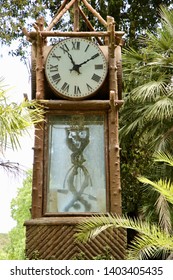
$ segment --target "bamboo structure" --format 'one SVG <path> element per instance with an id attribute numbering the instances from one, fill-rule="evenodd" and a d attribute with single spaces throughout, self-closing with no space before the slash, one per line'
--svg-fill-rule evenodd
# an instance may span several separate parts
<path id="1" fill-rule="evenodd" d="M 44 75 L 43 52 L 43 48 L 46 43 L 45 42 L 41 34 L 42 29 L 43 31 L 44 23 L 44 18 L 41 18 L 37 20 L 38 21 L 34 24 L 34 28 L 36 29 L 37 36 L 36 43 L 37 41 L 36 52 L 37 61 L 36 70 L 36 74 L 37 72 L 36 79 L 36 86 L 37 84 L 36 93 L 36 98 L 39 99 L 44 99 Z"/>
<path id="2" fill-rule="evenodd" d="M 32 44 L 34 66 L 33 85 L 34 97 L 42 104 L 45 109 L 45 121 L 35 127 L 35 133 L 33 177 L 31 220 L 25 222 L 26 230 L 26 252 L 29 259 L 33 257 L 34 251 L 39 251 L 40 258 L 45 259 L 73 259 L 80 251 L 84 252 L 86 259 L 90 259 L 103 252 L 103 248 L 108 245 L 111 249 L 111 253 L 115 259 L 122 259 L 125 253 L 126 241 L 126 232 L 122 230 L 118 230 L 114 232 L 113 237 L 111 232 L 107 231 L 99 236 L 95 241 L 85 245 L 81 245 L 76 242 L 74 237 L 76 230 L 76 225 L 83 219 L 93 214 L 88 212 L 80 213 L 46 213 L 47 193 L 47 183 L 48 179 L 47 175 L 49 165 L 47 156 L 48 152 L 47 144 L 49 136 L 47 120 L 46 115 L 69 114 L 93 113 L 100 114 L 101 111 L 107 117 L 107 121 L 105 125 L 105 140 L 106 146 L 105 151 L 106 155 L 105 159 L 106 169 L 106 198 L 107 212 L 121 214 L 120 152 L 118 134 L 118 120 L 119 108 L 123 104 L 122 95 L 122 78 L 121 55 L 122 37 L 125 32 L 119 31 L 115 31 L 115 22 L 113 18 L 108 16 L 106 21 L 100 15 L 86 0 L 64 0 L 61 6 L 45 30 L 44 28 L 44 21 L 41 17 L 34 25 L 35 31 L 28 32 L 24 27 L 23 31 L 27 38 Z M 108 74 L 105 82 L 96 95 L 91 97 L 87 100 L 77 101 L 71 101 L 60 98 L 54 98 L 51 90 L 48 86 L 45 77 L 44 69 L 45 61 L 50 46 L 47 46 L 46 39 L 50 37 L 58 38 L 75 37 L 94 38 L 106 54 L 108 62 Z M 73 31 L 62 32 L 57 30 L 52 30 L 64 15 L 70 8 L 73 8 Z M 81 3 L 94 15 L 105 28 L 105 31 L 96 31 L 88 19 L 80 5 Z M 84 21 L 89 31 L 80 31 L 80 15 Z"/>

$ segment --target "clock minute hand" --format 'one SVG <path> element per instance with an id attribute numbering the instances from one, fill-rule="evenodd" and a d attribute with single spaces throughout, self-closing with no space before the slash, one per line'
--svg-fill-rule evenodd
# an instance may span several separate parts
<path id="1" fill-rule="evenodd" d="M 75 65 L 75 63 L 70 53 L 67 51 L 68 56 L 70 59 L 73 65 Z"/>
<path id="2" fill-rule="evenodd" d="M 99 56 L 98 52 L 97 54 L 94 55 L 90 58 L 83 62 L 79 64 L 78 63 L 78 67 L 80 67 L 84 64 L 85 64 L 91 60 L 92 60 Z"/>
<path id="3" fill-rule="evenodd" d="M 69 55 L 68 56 L 70 59 L 73 65 L 75 65 L 75 63 L 72 57 L 72 55 L 68 52 L 69 51 L 64 48 L 62 48 L 64 52 L 65 52 Z M 60 48 L 61 48 L 61 47 L 60 46 Z"/>

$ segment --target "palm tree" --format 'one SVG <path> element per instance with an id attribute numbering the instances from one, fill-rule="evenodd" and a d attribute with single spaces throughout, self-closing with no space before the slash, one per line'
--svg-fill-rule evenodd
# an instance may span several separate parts
<path id="1" fill-rule="evenodd" d="M 156 34 L 147 31 L 145 35 L 140 39 L 138 50 L 131 48 L 123 49 L 123 64 L 124 98 L 124 105 L 120 112 L 120 127 L 121 161 L 121 176 L 123 211 L 136 217 L 139 210 L 139 203 L 143 204 L 139 190 L 140 185 L 135 176 L 141 174 L 146 174 L 146 176 L 155 175 L 151 180 L 155 180 L 157 175 L 153 170 L 153 164 L 150 160 L 155 150 L 168 152 L 173 155 L 172 145 L 173 141 L 173 54 L 173 10 L 162 7 L 160 11 L 161 19 L 161 25 Z"/>
<path id="2" fill-rule="evenodd" d="M 0 162 L 0 166 L 5 169 L 9 171 L 15 171 L 15 172 L 19 171 L 19 167 L 17 163 L 10 162 L 3 159 L 4 152 L 9 148 L 15 149 L 20 148 L 20 143 L 19 138 L 25 134 L 28 133 L 28 129 L 34 124 L 38 123 L 43 120 L 43 111 L 41 106 L 35 101 L 29 101 L 25 99 L 19 104 L 12 102 L 8 102 L 8 98 L 6 94 L 7 92 L 3 85 L 3 80 L 1 77 L 0 82 L 0 155 L 1 153 Z"/>
<path id="3" fill-rule="evenodd" d="M 157 35 L 155 35 L 150 32 L 146 32 L 146 34 L 141 40 L 139 50 L 137 51 L 131 48 L 124 50 L 123 58 L 124 64 L 124 87 L 125 91 L 124 95 L 125 103 L 122 109 L 120 122 L 121 126 L 120 132 L 120 136 L 122 143 L 134 137 L 149 147 L 163 151 L 167 149 L 172 150 L 173 134 L 173 127 L 172 123 L 173 115 L 173 10 L 169 10 L 162 6 L 160 13 L 161 17 L 161 26 L 157 31 Z"/>
<path id="4" fill-rule="evenodd" d="M 173 240 L 172 236 L 173 226 L 173 222 L 171 217 L 171 213 L 173 209 L 173 183 L 169 180 L 165 179 L 161 179 L 155 182 L 152 181 L 147 178 L 143 177 L 139 177 L 138 180 L 143 183 L 147 186 L 147 191 L 149 187 L 153 193 L 153 195 L 156 199 L 154 204 L 155 212 L 155 218 L 157 215 L 157 222 L 150 218 L 150 215 L 145 215 L 145 219 L 140 218 L 136 219 L 131 219 L 125 216 L 121 217 L 111 214 L 94 216 L 85 220 L 77 226 L 77 239 L 83 242 L 95 237 L 97 235 L 104 230 L 108 228 L 122 228 L 135 230 L 138 233 L 135 237 L 131 244 L 127 253 L 127 258 L 134 259 L 138 259 L 157 258 L 161 254 L 163 258 L 167 258 L 168 255 L 172 257 L 173 251 Z M 165 163 L 173 167 L 173 158 L 169 155 L 171 154 L 155 153 L 155 161 Z"/>

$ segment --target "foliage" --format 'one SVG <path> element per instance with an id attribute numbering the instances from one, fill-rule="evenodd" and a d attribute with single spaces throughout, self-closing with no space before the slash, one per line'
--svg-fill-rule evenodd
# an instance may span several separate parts
<path id="1" fill-rule="evenodd" d="M 18 191 L 16 198 L 13 199 L 11 203 L 11 213 L 12 217 L 16 222 L 16 226 L 10 231 L 8 236 L 9 240 L 9 244 L 6 246 L 4 255 L 5 259 L 14 260 L 25 259 L 25 232 L 24 221 L 30 219 L 31 195 L 32 175 L 31 171 L 28 171 L 25 180 L 23 181 L 23 185 Z M 0 256 L 1 258 L 2 260 L 2 256 Z"/>
<path id="2" fill-rule="evenodd" d="M 172 183 L 173 185 L 172 173 L 171 171 L 173 166 L 172 165 L 173 163 L 171 155 L 168 153 L 156 152 L 154 155 L 154 160 L 156 164 L 155 175 L 150 174 L 150 179 L 145 177 L 141 176 L 137 179 L 142 183 L 145 184 L 143 195 L 143 204 L 141 214 L 143 217 L 147 217 L 150 222 L 154 223 L 158 223 L 163 230 L 167 232 L 172 232 L 173 216 L 173 207 L 170 205 L 173 205 L 172 194 L 173 188 Z M 170 172 L 168 172 L 167 166 L 170 168 Z M 158 180 L 159 175 L 161 179 Z"/>
<path id="3" fill-rule="evenodd" d="M 157 225 L 151 224 L 147 222 L 143 222 L 137 219 L 136 220 L 130 219 L 126 217 L 122 218 L 111 214 L 108 214 L 104 216 L 95 216 L 86 220 L 78 226 L 78 232 L 77 236 L 78 240 L 82 241 L 86 241 L 91 238 L 93 238 L 97 235 L 104 230 L 108 228 L 118 228 L 123 227 L 123 228 L 136 230 L 141 235 L 137 235 L 134 240 L 128 253 L 131 258 L 136 259 L 147 258 L 155 253 L 157 255 L 161 250 L 165 250 L 165 254 L 173 250 L 173 241 L 171 235 L 164 232 Z"/>
<path id="4" fill-rule="evenodd" d="M 172 107 L 173 103 L 172 84 L 172 56 L 173 42 L 172 38 L 173 26 L 173 11 L 161 6 L 160 12 L 161 16 L 161 25 L 154 36 L 150 31 L 146 31 L 146 35 L 142 37 L 138 43 L 140 47 L 138 51 L 133 48 L 123 49 L 123 61 L 124 101 L 124 105 L 120 112 L 120 133 L 121 155 L 121 177 L 123 204 L 123 213 L 136 217 L 139 213 L 140 204 L 143 204 L 143 199 L 150 201 L 151 204 L 150 211 L 153 204 L 152 197 L 145 195 L 145 198 L 140 195 L 141 189 L 141 183 L 136 180 L 136 175 L 144 174 L 152 180 L 156 180 L 160 174 L 164 179 L 166 173 L 171 180 L 173 179 L 172 169 L 168 166 L 161 164 L 155 168 L 155 163 L 152 162 L 152 157 L 155 150 L 164 151 L 169 151 L 170 155 L 172 154 Z"/>
<path id="5" fill-rule="evenodd" d="M 138 259 L 157 258 L 161 253 L 163 257 L 169 254 L 173 253 L 173 241 L 172 237 L 173 223 L 171 216 L 172 211 L 173 207 L 173 185 L 168 178 L 168 180 L 163 180 L 161 179 L 155 182 L 152 181 L 144 177 L 138 177 L 138 180 L 148 186 L 147 190 L 155 199 L 155 205 L 154 203 L 155 212 L 158 218 L 157 223 L 153 223 L 149 215 L 144 215 L 144 220 L 138 218 L 134 219 L 129 218 L 126 216 L 120 217 L 112 214 L 102 215 L 101 216 L 97 215 L 91 218 L 86 219 L 86 220 L 77 226 L 78 231 L 77 236 L 78 240 L 86 242 L 88 239 L 93 238 L 99 234 L 99 233 L 108 228 L 120 228 L 131 229 L 137 231 L 138 233 L 135 237 L 130 246 L 129 245 L 128 257 L 132 259 Z M 168 158 L 172 167 L 173 164 L 173 157 L 172 160 L 169 156 L 162 154 L 161 157 L 157 153 L 156 158 L 157 161 L 168 162 Z M 159 196 L 154 195 L 158 192 Z"/>
<path id="6" fill-rule="evenodd" d="M 1 2 L 0 9 L 1 21 L 0 28 L 0 32 L 1 36 L 0 40 L 2 44 L 10 45 L 13 40 L 20 38 L 20 42 L 18 47 L 15 51 L 14 49 L 11 51 L 12 55 L 24 56 L 24 49 L 28 43 L 23 35 L 22 28 L 26 27 L 30 30 L 32 27 L 32 25 L 38 17 L 43 16 L 49 15 L 59 7 L 61 0 L 56 3 L 52 0 L 36 0 L 38 1 L 32 0 L 14 0 L 6 1 L 8 0 Z"/>
<path id="7" fill-rule="evenodd" d="M 167 149 L 172 150 L 172 121 L 173 96 L 172 77 L 173 73 L 172 68 L 173 58 L 172 54 L 173 44 L 172 34 L 173 30 L 173 11 L 170 11 L 163 7 L 161 9 L 161 27 L 157 31 L 157 36 L 148 31 L 147 36 L 143 38 L 143 47 L 137 52 L 131 48 L 124 51 L 124 76 L 126 93 L 125 100 L 125 104 L 121 112 L 121 125 L 120 134 L 124 141 L 129 141 L 135 136 L 139 143 L 145 144 L 152 149 L 156 149 L 165 151 Z"/>
<path id="8" fill-rule="evenodd" d="M 9 241 L 8 234 L 4 233 L 5 234 L 1 233 L 0 234 L 0 260 L 5 259 L 6 259 L 6 254 L 5 249 L 9 243 Z"/>
<path id="9" fill-rule="evenodd" d="M 0 83 L 0 152 L 2 157 L 7 148 L 15 149 L 20 148 L 20 138 L 27 133 L 29 133 L 29 129 L 32 125 L 40 122 L 43 118 L 43 111 L 41 106 L 35 101 L 24 101 L 20 104 L 13 102 L 8 102 L 7 91 L 3 85 L 3 81 L 1 78 Z M 10 161 L 4 161 L 3 158 L 0 158 L 0 166 L 9 171 L 19 172 L 19 168 L 18 164 L 9 162 Z"/>
<path id="10" fill-rule="evenodd" d="M 120 144 L 122 147 L 120 155 L 121 155 L 121 176 L 122 198 L 122 209 L 123 213 L 127 215 L 132 217 L 136 217 L 139 213 L 139 209 L 142 204 L 142 200 L 141 191 L 142 184 L 137 180 L 137 176 L 138 176 L 142 173 L 146 174 L 146 175 L 152 172 L 151 170 L 155 167 L 151 156 L 151 152 L 147 148 L 146 146 L 141 146 L 137 145 L 135 139 L 132 139 L 129 144 L 125 143 Z"/>
<path id="11" fill-rule="evenodd" d="M 109 247 L 105 247 L 104 249 L 103 247 L 103 253 L 96 256 L 91 259 L 93 260 L 113 260 L 113 255 L 112 257 L 111 251 Z M 87 260 L 87 259 L 84 252 L 81 252 L 75 256 L 74 260 Z"/>
<path id="12" fill-rule="evenodd" d="M 125 30 L 127 41 L 134 46 L 137 37 L 144 32 L 148 27 L 153 33 L 160 22 L 158 11 L 160 5 L 162 4 L 166 6 L 170 5 L 172 1 L 168 0 L 148 0 L 142 1 L 136 0 L 132 1 L 122 0 L 113 0 L 109 1 L 97 0 L 87 0 L 101 15 L 105 20 L 107 15 L 114 16 L 116 23 L 116 30 Z M 20 38 L 20 42 L 17 50 L 12 49 L 11 53 L 14 55 L 24 56 L 24 48 L 27 44 L 27 40 L 23 38 L 22 28 L 25 27 L 29 30 L 31 30 L 33 24 L 38 17 L 44 16 L 48 22 L 51 15 L 52 19 L 55 16 L 63 1 L 43 0 L 12 0 L 4 0 L 0 6 L 0 32 L 1 36 L 0 41 L 4 44 L 10 45 L 13 40 Z M 72 28 L 67 19 L 63 21 L 61 19 L 55 28 L 60 30 L 66 30 Z M 102 28 L 96 19 L 83 7 L 88 18 L 96 29 Z"/>

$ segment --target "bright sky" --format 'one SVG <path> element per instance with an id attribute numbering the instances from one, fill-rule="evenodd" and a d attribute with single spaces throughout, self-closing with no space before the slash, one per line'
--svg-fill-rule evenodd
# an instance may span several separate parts
<path id="1" fill-rule="evenodd" d="M 20 103 L 23 99 L 23 93 L 27 93 L 29 98 L 31 97 L 30 89 L 30 85 L 29 74 L 27 68 L 24 63 L 20 61 L 20 58 L 8 56 L 8 47 L 1 47 L 0 52 L 0 77 L 4 77 L 4 82 L 7 86 L 7 88 L 11 88 L 8 94 L 13 101 Z M 15 176 L 8 174 L 0 168 L 0 233 L 4 233 L 8 232 L 11 228 L 15 226 L 15 222 L 13 220 L 10 215 L 10 205 L 12 198 L 16 197 L 17 189 L 22 186 L 23 177 Z M 33 156 L 32 150 L 33 144 L 33 131 L 31 131 L 31 137 L 24 137 L 20 140 L 22 147 L 22 149 L 14 152 L 9 149 L 5 154 L 5 159 L 21 164 L 26 170 L 32 168 Z"/>

